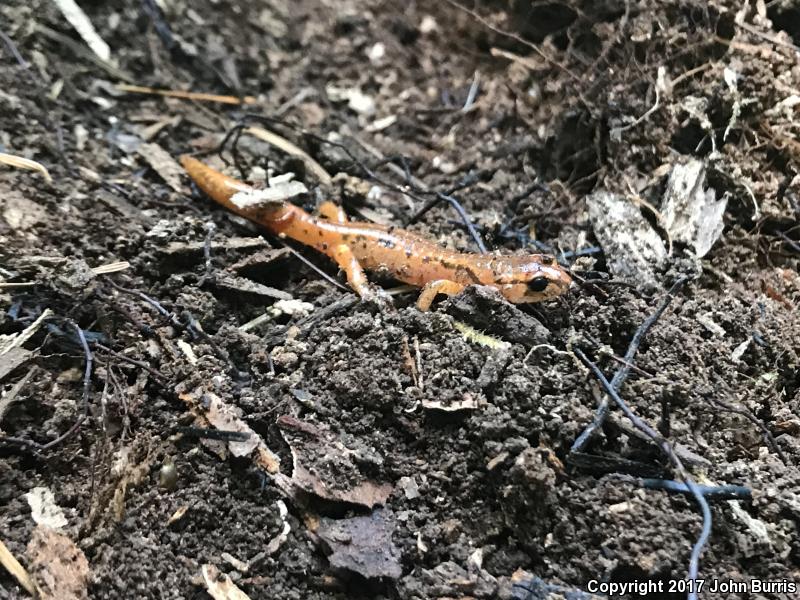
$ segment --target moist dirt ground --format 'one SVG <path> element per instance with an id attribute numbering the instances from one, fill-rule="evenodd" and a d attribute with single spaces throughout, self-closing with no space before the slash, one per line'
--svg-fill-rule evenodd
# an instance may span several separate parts
<path id="1" fill-rule="evenodd" d="M 0 334 L 34 333 L 18 348 L 0 356 L 0 538 L 49 598 L 234 598 L 214 586 L 234 584 L 251 598 L 587 598 L 591 582 L 663 582 L 648 598 L 677 600 L 702 526 L 703 516 L 692 496 L 646 488 L 644 478 L 682 480 L 665 455 L 616 408 L 579 454 L 570 450 L 604 398 L 597 379 L 575 356 L 580 349 L 611 378 L 636 332 L 677 279 L 688 278 L 641 344 L 620 395 L 670 443 L 699 484 L 737 486 L 751 498 L 709 499 L 713 527 L 700 556 L 699 576 L 706 580 L 800 583 L 799 226 L 800 11 L 794 2 L 631 0 L 457 4 L 371 0 L 246 2 L 201 0 L 78 2 L 111 53 L 101 61 L 50 0 L 8 1 L 0 9 L 0 151 L 44 164 L 53 180 L 0 163 Z M 172 162 L 186 152 L 250 181 L 292 172 L 310 191 L 292 200 L 310 210 L 324 197 L 343 205 L 351 218 L 407 227 L 453 249 L 478 251 L 454 208 L 440 202 L 409 226 L 409 219 L 439 192 L 455 195 L 490 251 L 552 253 L 586 282 L 555 301 L 514 308 L 481 288 L 417 311 L 414 290 L 396 293 L 391 306 L 358 301 L 330 261 L 298 245 L 292 250 L 209 202 Z M 707 168 L 705 187 L 727 202 L 721 236 L 700 259 L 687 244 L 668 240 L 659 206 L 671 168 L 692 157 Z M 662 241 L 669 254 L 646 278 L 614 274 L 623 249 L 600 237 L 590 204 L 601 189 L 619 196 Z M 294 142 L 334 178 L 327 185 L 306 161 L 244 134 L 220 156 L 216 147 L 247 114 L 278 119 L 252 122 Z M 231 96 L 236 105 L 120 91 L 118 83 Z M 750 600 L 799 598 L 790 588 L 750 588 L 700 597 Z M 0 570 L 0 598 L 29 597 L 15 578 Z M 237 445 L 259 438 L 273 470 Z M 96 268 L 123 261 L 128 267 L 105 275 Z M 93 359 L 89 379 L 78 327 Z M 208 415 L 222 403 L 228 426 Z"/>

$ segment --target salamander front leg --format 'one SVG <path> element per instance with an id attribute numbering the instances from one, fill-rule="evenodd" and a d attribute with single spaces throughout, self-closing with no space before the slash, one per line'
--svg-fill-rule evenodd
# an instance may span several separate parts
<path id="1" fill-rule="evenodd" d="M 370 285 L 361 266 L 349 247 L 343 243 L 334 248 L 331 257 L 345 273 L 349 284 L 356 293 L 363 299 L 371 299 L 377 295 Z"/>
<path id="2" fill-rule="evenodd" d="M 325 218 L 336 223 L 346 223 L 348 219 L 342 207 L 330 201 L 324 201 L 319 207 L 319 213 Z"/>
<path id="3" fill-rule="evenodd" d="M 449 296 L 454 295 L 460 292 L 464 289 L 465 285 L 449 280 L 437 280 L 429 282 L 425 285 L 417 301 L 417 306 L 420 311 L 427 311 L 438 294 L 445 294 Z"/>

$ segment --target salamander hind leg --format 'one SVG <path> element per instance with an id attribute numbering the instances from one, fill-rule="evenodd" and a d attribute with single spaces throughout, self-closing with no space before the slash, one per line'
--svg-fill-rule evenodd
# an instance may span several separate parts
<path id="1" fill-rule="evenodd" d="M 417 301 L 417 306 L 420 311 L 427 311 L 438 294 L 445 294 L 449 296 L 454 295 L 462 291 L 465 287 L 463 284 L 449 280 L 437 280 L 429 282 L 425 285 Z"/>
<path id="2" fill-rule="evenodd" d="M 342 207 L 337 205 L 330 201 L 324 201 L 318 208 L 320 215 L 327 219 L 336 223 L 346 223 L 348 220 L 346 215 Z"/>

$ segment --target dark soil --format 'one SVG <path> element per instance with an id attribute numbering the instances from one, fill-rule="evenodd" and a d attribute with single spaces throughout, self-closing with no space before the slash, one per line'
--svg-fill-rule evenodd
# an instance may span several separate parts
<path id="1" fill-rule="evenodd" d="M 735 484 L 752 489 L 752 502 L 712 501 L 713 530 L 700 560 L 703 579 L 800 581 L 800 388 L 798 381 L 800 258 L 797 97 L 800 86 L 798 8 L 790 2 L 748 3 L 637 0 L 483 3 L 473 15 L 451 4 L 378 0 L 245 2 L 172 0 L 161 15 L 153 1 L 79 2 L 111 50 L 118 72 L 105 70 L 51 1 L 9 1 L 0 5 L 0 28 L 11 44 L 0 44 L 0 151 L 40 161 L 54 179 L 0 165 L 0 274 L 4 283 L 36 282 L 32 287 L 0 287 L 0 334 L 20 333 L 48 308 L 56 315 L 24 345 L 34 353 L 2 375 L 0 391 L 18 395 L 0 414 L 0 539 L 25 566 L 34 527 L 26 492 L 47 486 L 68 519 L 64 531 L 85 554 L 91 571 L 90 598 L 207 598 L 200 566 L 213 563 L 252 598 L 544 598 L 520 586 L 586 591 L 590 581 L 683 580 L 703 519 L 692 497 L 642 488 L 640 477 L 680 479 L 656 445 L 639 437 L 617 409 L 578 458 L 569 449 L 592 419 L 600 396 L 597 382 L 570 351 L 579 346 L 611 377 L 635 332 L 678 277 L 691 277 L 642 344 L 621 396 L 679 449 L 695 478 L 708 484 Z M 533 252 L 544 243 L 586 278 L 606 274 L 607 256 L 599 249 L 585 203 L 590 192 L 606 188 L 634 202 L 663 236 L 647 204 L 658 207 L 670 166 L 685 154 L 704 160 L 717 195 L 728 195 L 724 234 L 702 260 L 677 244 L 655 287 L 620 281 L 579 287 L 557 301 L 518 308 L 473 291 L 419 313 L 413 291 L 394 296 L 395 310 L 358 301 L 288 253 L 268 251 L 278 241 L 257 242 L 258 230 L 214 206 L 183 181 L 171 188 L 135 147 L 145 139 L 174 156 L 206 150 L 208 163 L 223 165 L 211 152 L 245 112 L 280 118 L 317 136 L 272 124 L 337 177 L 331 194 L 352 216 L 403 225 L 422 204 L 388 188 L 405 182 L 375 156 L 405 157 L 405 167 L 434 191 L 453 190 L 491 249 Z M 334 438 L 355 458 L 340 472 L 327 470 L 321 456 L 314 475 L 345 489 L 355 476 L 394 486 L 387 499 L 402 575 L 371 579 L 333 567 L 313 522 L 370 514 L 357 504 L 287 495 L 262 470 L 181 427 L 199 425 L 178 392 L 209 390 L 232 406 L 280 459 L 284 475 L 292 475 L 292 455 L 279 419 L 293 417 Z M 291 172 L 313 189 L 317 182 L 300 161 L 244 135 L 238 145 L 239 176 Z M 456 249 L 476 251 L 454 211 L 442 204 L 409 227 Z M 117 92 L 123 76 L 138 85 L 258 98 L 248 107 Z M 88 418 L 62 442 L 41 452 L 25 440 L 43 445 L 69 430 L 81 413 L 84 358 L 70 321 L 86 332 L 94 356 Z M 239 330 L 283 294 L 314 304 L 310 316 L 281 316 L 246 332 Z M 333 88 L 358 89 L 376 103 L 373 115 L 354 110 Z M 453 325 L 459 319 L 506 343 L 500 348 L 470 340 Z M 800 598 L 781 591 L 700 596 L 751 600 Z M 277 501 L 286 502 L 290 534 L 275 552 L 264 550 L 283 528 Z M 0 569 L 0 598 L 27 597 L 14 579 Z M 167 321 L 140 297 L 119 291 L 111 282 L 153 298 L 175 316 Z M 308 249 L 297 250 L 340 283 L 335 266 Z M 129 269 L 101 277 L 88 269 L 127 260 Z M 342 150 L 320 140 L 337 141 L 381 179 L 378 185 Z M 214 224 L 208 269 L 203 252 L 209 223 Z M 655 98 L 660 67 L 672 85 Z M 242 279 L 273 288 L 236 292 Z M 475 76 L 480 80 L 473 106 L 463 111 Z M 726 68 L 739 76 L 735 92 L 725 80 Z M 648 598 L 677 599 L 687 594 L 664 591 Z M 381 129 L 372 124 L 394 114 L 395 121 Z M 299 200 L 312 210 L 317 194 Z"/>

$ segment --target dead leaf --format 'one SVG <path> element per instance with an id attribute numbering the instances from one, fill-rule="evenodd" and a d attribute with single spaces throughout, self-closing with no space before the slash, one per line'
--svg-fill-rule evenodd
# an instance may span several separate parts
<path id="1" fill-rule="evenodd" d="M 227 404 L 218 396 L 211 392 L 206 392 L 200 387 L 190 393 L 180 393 L 179 398 L 187 404 L 193 413 L 200 416 L 216 428 L 222 431 L 234 431 L 247 434 L 247 439 L 243 441 L 228 441 L 227 446 L 228 450 L 235 456 L 239 457 L 252 455 L 254 462 L 271 474 L 279 473 L 280 467 L 280 458 L 268 449 L 260 436 L 244 422 L 233 407 Z"/>
<path id="2" fill-rule="evenodd" d="M 25 362 L 29 358 L 32 353 L 24 348 L 16 347 L 0 355 L 0 382 L 10 373 Z"/>
<path id="3" fill-rule="evenodd" d="M 387 483 L 381 484 L 368 479 L 361 471 L 354 460 L 357 456 L 368 463 L 371 459 L 348 448 L 332 432 L 321 429 L 310 423 L 301 421 L 291 416 L 283 416 L 278 418 L 277 422 L 292 453 L 293 461 L 292 482 L 302 490 L 327 500 L 352 503 L 370 508 L 384 503 L 392 491 L 393 486 Z"/>
<path id="4" fill-rule="evenodd" d="M 333 568 L 343 569 L 357 573 L 367 578 L 383 578 L 398 579 L 402 573 L 400 561 L 401 553 L 392 541 L 392 534 L 397 524 L 393 512 L 387 509 L 376 509 L 370 515 L 341 519 L 321 518 L 317 534 L 330 549 L 329 562 Z"/>
<path id="5" fill-rule="evenodd" d="M 154 143 L 143 143 L 138 146 L 137 151 L 166 183 L 175 191 L 179 193 L 183 192 L 181 181 L 184 171 L 171 155 L 159 145 Z"/>
<path id="6" fill-rule="evenodd" d="M 594 232 L 604 251 L 610 272 L 616 277 L 637 281 L 641 284 L 656 285 L 656 270 L 666 258 L 667 252 L 660 237 L 643 216 L 638 208 L 620 196 L 606 191 L 597 191 L 587 198 L 588 211 Z"/>
<path id="7" fill-rule="evenodd" d="M 40 589 L 40 600 L 82 600 L 88 598 L 87 588 L 90 578 L 89 564 L 83 552 L 65 535 L 57 532 L 44 525 L 38 525 L 34 530 L 31 540 L 27 548 L 31 576 Z"/>

